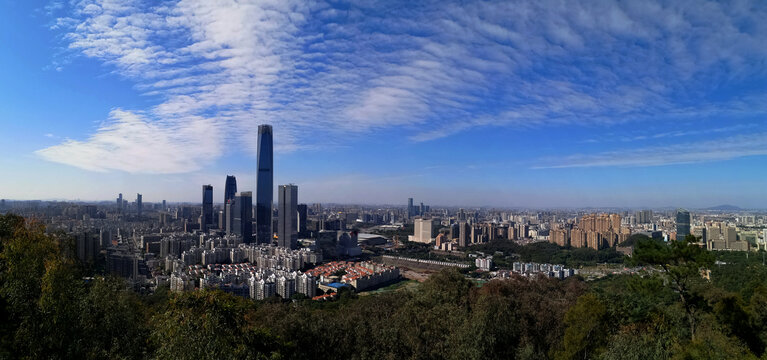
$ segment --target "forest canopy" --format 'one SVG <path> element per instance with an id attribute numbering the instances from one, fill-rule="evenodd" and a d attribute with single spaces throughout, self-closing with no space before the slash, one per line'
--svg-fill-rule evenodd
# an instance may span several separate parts
<path id="1" fill-rule="evenodd" d="M 640 275 L 611 276 L 591 283 L 574 277 L 566 280 L 515 277 L 507 280 L 493 280 L 481 286 L 454 270 L 443 270 L 417 286 L 360 298 L 349 292 L 334 302 L 292 301 L 254 301 L 218 291 L 198 291 L 176 294 L 162 288 L 151 295 L 139 295 L 128 288 L 122 279 L 91 274 L 73 255 L 71 238 L 46 234 L 42 226 L 14 215 L 1 215 L 0 220 L 0 358 L 105 359 L 305 359 L 325 358 L 386 359 L 699 359 L 767 358 L 767 276 L 754 276 L 745 281 L 742 271 L 765 275 L 764 266 L 756 262 L 739 263 L 737 257 L 726 265 L 712 265 L 714 255 L 686 240 L 667 245 L 638 238 L 633 262 L 660 270 Z M 711 281 L 701 277 L 701 271 L 711 268 Z"/>

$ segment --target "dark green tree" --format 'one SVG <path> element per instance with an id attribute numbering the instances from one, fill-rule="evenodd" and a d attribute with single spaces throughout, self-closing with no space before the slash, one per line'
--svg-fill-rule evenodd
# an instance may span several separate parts
<path id="1" fill-rule="evenodd" d="M 697 241 L 694 236 L 690 235 L 685 239 L 664 244 L 651 240 L 639 240 L 636 244 L 632 261 L 637 264 L 651 265 L 660 267 L 669 287 L 678 294 L 679 300 L 687 319 L 689 327 L 689 337 L 694 341 L 699 313 L 706 305 L 701 289 L 705 283 L 701 275 L 701 271 L 709 268 L 713 265 L 714 257 L 711 253 L 697 245 Z"/>

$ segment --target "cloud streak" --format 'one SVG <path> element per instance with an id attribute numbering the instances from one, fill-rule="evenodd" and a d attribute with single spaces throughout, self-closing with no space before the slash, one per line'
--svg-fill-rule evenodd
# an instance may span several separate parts
<path id="1" fill-rule="evenodd" d="M 274 124 L 278 151 L 288 151 L 343 139 L 350 134 L 369 134 L 379 129 L 398 127 L 408 130 L 412 141 L 431 141 L 476 127 L 497 126 L 521 128 L 573 124 L 608 126 L 629 121 L 666 121 L 671 116 L 738 114 L 759 108 L 760 101 L 742 102 L 749 94 L 738 93 L 711 101 L 718 84 L 737 83 L 752 75 L 764 75 L 765 48 L 767 7 L 757 1 L 732 4 L 693 1 L 599 2 L 546 1 L 397 3 L 381 2 L 342 4 L 333 2 L 285 0 L 275 1 L 189 0 L 163 2 L 86 0 L 76 3 L 69 16 L 55 20 L 54 31 L 64 30 L 68 49 L 110 65 L 114 72 L 135 82 L 137 90 L 159 100 L 156 107 L 134 110 L 143 126 L 159 134 L 175 134 L 189 125 L 216 138 L 169 135 L 162 140 L 167 148 L 203 147 L 212 151 L 196 161 L 213 161 L 221 152 L 223 142 L 255 151 L 255 129 L 260 122 Z M 159 146 L 152 137 L 133 136 L 135 148 L 116 144 L 131 132 L 114 118 L 83 140 L 71 140 L 37 152 L 46 159 L 92 170 L 159 171 L 134 165 L 131 151 Z M 193 171 L 198 163 L 161 158 L 169 172 Z M 696 106 L 701 103 L 715 104 L 706 108 Z"/>
<path id="2" fill-rule="evenodd" d="M 732 136 L 719 139 L 690 143 L 628 149 L 590 154 L 578 154 L 567 156 L 557 159 L 544 159 L 539 162 L 549 165 L 541 165 L 532 168 L 537 169 L 578 168 L 613 167 L 645 167 L 700 163 L 729 160 L 743 157 L 767 155 L 767 132 L 753 134 Z"/>

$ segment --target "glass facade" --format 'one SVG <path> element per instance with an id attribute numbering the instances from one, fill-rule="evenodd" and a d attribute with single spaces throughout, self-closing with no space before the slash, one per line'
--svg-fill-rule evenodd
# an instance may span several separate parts
<path id="1" fill-rule="evenodd" d="M 237 192 L 237 189 L 236 180 L 235 176 L 228 175 L 226 178 L 225 186 L 224 203 L 225 205 L 229 200 L 233 200 Z"/>
<path id="2" fill-rule="evenodd" d="M 682 209 L 678 209 L 676 219 L 677 234 L 676 236 L 677 240 L 683 240 L 686 236 L 690 234 L 690 229 L 691 219 L 689 211 Z"/>
<path id="3" fill-rule="evenodd" d="M 202 207 L 203 223 L 201 224 L 203 232 L 207 230 L 213 222 L 213 189 L 212 185 L 202 185 Z"/>
<path id="4" fill-rule="evenodd" d="M 232 211 L 234 215 L 231 226 L 234 234 L 239 235 L 243 238 L 243 243 L 248 244 L 252 242 L 252 192 L 242 192 L 237 194 L 234 201 L 234 206 Z"/>
<path id="5" fill-rule="evenodd" d="M 273 182 L 273 137 L 271 125 L 259 125 L 258 131 L 257 164 L 256 187 L 256 234 L 258 243 L 271 243 L 273 235 L 272 226 L 272 215 L 273 193 L 274 189 Z"/>

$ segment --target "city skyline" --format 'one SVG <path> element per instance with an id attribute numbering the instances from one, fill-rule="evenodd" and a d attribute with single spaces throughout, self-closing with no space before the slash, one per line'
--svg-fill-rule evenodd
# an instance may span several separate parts
<path id="1" fill-rule="evenodd" d="M 139 192 L 145 202 L 199 202 L 201 184 L 213 184 L 215 204 L 223 201 L 224 175 L 236 175 L 239 188 L 256 192 L 257 125 L 274 125 L 273 184 L 297 183 L 304 203 L 402 204 L 409 196 L 439 206 L 703 208 L 729 203 L 744 208 L 766 208 L 767 142 L 765 49 L 760 40 L 767 38 L 767 5 L 747 1 L 740 7 L 716 3 L 627 3 L 572 4 L 578 11 L 553 3 L 444 3 L 439 6 L 403 4 L 399 10 L 385 12 L 380 2 L 365 6 L 319 2 L 241 5 L 171 2 L 162 8 L 134 3 L 122 6 L 93 0 L 80 5 L 12 3 L 0 5 L 7 16 L 0 26 L 6 48 L 0 56 L 4 84 L 0 86 L 0 117 L 4 138 L 0 166 L 8 170 L 0 180 L 0 199 L 111 200 L 121 193 L 129 200 Z"/>

